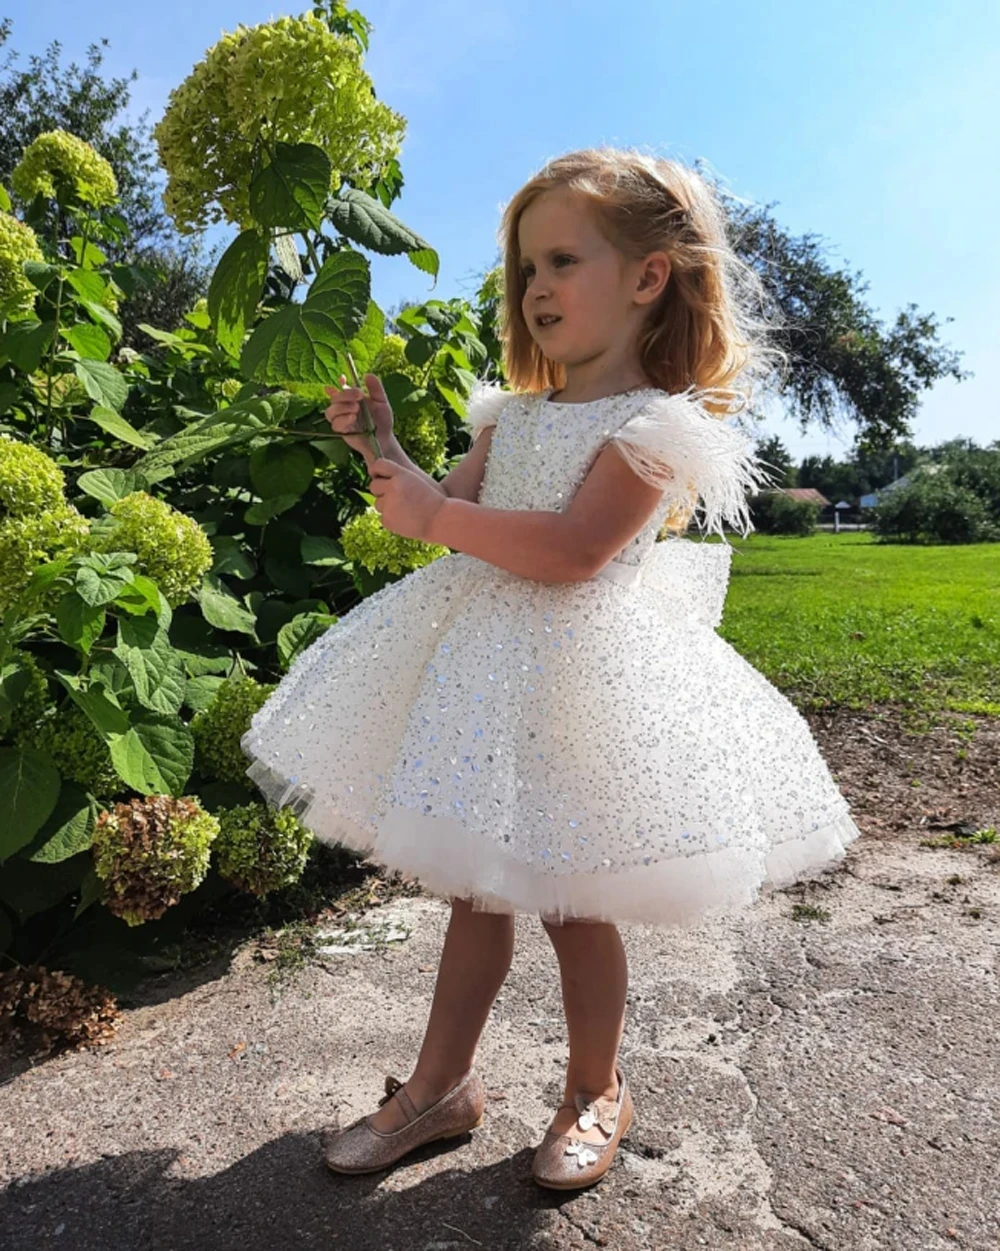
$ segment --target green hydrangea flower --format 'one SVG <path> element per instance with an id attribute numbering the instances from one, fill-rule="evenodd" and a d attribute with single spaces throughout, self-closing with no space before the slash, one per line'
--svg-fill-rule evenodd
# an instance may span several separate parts
<path id="1" fill-rule="evenodd" d="M 430 474 L 442 465 L 445 457 L 447 441 L 447 424 L 437 405 L 430 398 L 423 404 L 406 412 L 394 413 L 394 432 L 400 444 L 413 461 Z M 424 386 L 425 370 L 411 363 L 405 356 L 406 341 L 399 335 L 386 335 L 370 371 L 383 379 L 393 373 L 399 373 L 410 379 L 418 387 Z"/>
<path id="2" fill-rule="evenodd" d="M 411 379 L 415 385 L 422 386 L 424 382 L 425 369 L 410 362 L 405 356 L 406 341 L 402 336 L 391 334 L 385 336 L 370 371 L 382 379 L 392 373 L 400 373 Z"/>
<path id="3" fill-rule="evenodd" d="M 313 841 L 313 834 L 299 822 L 291 808 L 272 810 L 262 803 L 252 803 L 245 806 L 226 810 L 219 814 L 220 832 L 216 847 L 216 863 L 220 875 L 241 889 L 262 897 L 271 892 L 294 884 L 302 875 Z"/>
<path id="4" fill-rule="evenodd" d="M 275 687 L 242 675 L 229 678 L 220 687 L 210 705 L 194 715 L 190 726 L 195 742 L 197 768 L 200 773 L 216 780 L 246 784 L 246 772 L 249 762 L 240 747 L 240 740 L 249 729 L 252 717 L 263 705 Z"/>
<path id="5" fill-rule="evenodd" d="M 89 718 L 76 704 L 68 703 L 57 710 L 50 708 L 42 719 L 22 730 L 15 737 L 18 742 L 47 753 L 52 759 L 63 778 L 70 780 L 102 800 L 108 800 L 127 789 L 114 767 L 107 744 L 97 733 Z"/>
<path id="6" fill-rule="evenodd" d="M 12 711 L 8 732 L 11 738 L 16 742 L 29 735 L 48 713 L 54 710 L 55 706 L 49 695 L 47 677 L 35 658 L 29 651 L 17 650 L 14 654 L 14 658 L 21 668 L 28 671 L 28 684 Z"/>
<path id="7" fill-rule="evenodd" d="M 198 523 L 162 501 L 140 491 L 129 494 L 111 505 L 110 514 L 118 524 L 101 531 L 94 541 L 92 550 L 107 552 L 116 550 L 133 552 L 138 556 L 137 570 L 154 581 L 171 606 L 175 607 L 191 598 L 213 562 L 213 551 L 208 537 Z"/>
<path id="8" fill-rule="evenodd" d="M 477 293 L 477 299 L 479 303 L 494 303 L 498 304 L 503 301 L 504 289 L 504 265 L 497 265 L 485 274 L 481 285 Z"/>
<path id="9" fill-rule="evenodd" d="M 347 559 L 361 564 L 372 573 L 379 567 L 398 575 L 426 565 L 451 552 L 448 548 L 408 537 L 400 536 L 385 528 L 377 509 L 373 505 L 347 522 L 340 532 L 340 545 Z"/>
<path id="10" fill-rule="evenodd" d="M 209 868 L 211 845 L 219 833 L 219 819 L 203 811 L 195 799 L 152 794 L 142 799 L 135 798 L 100 813 L 95 828 L 93 850 L 95 871 L 107 888 L 104 901 L 111 912 L 133 926 L 159 917 L 183 895 L 199 886 Z"/>
<path id="11" fill-rule="evenodd" d="M 7 611 L 24 590 L 37 567 L 61 556 L 75 553 L 85 547 L 89 534 L 89 523 L 74 507 L 61 503 L 56 507 L 33 516 L 20 517 L 10 516 L 0 522 L 0 615 Z M 55 588 L 56 599 L 64 588 Z"/>
<path id="12" fill-rule="evenodd" d="M 65 479 L 62 470 L 42 451 L 28 444 L 17 442 L 4 434 L 0 434 L 0 515 L 26 516 L 64 504 Z"/>
<path id="13" fill-rule="evenodd" d="M 440 410 L 433 400 L 429 400 L 396 416 L 394 420 L 394 433 L 404 451 L 427 473 L 431 474 L 443 464 L 447 443 L 447 425 Z"/>
<path id="14" fill-rule="evenodd" d="M 276 142 L 315 144 L 326 153 L 332 164 L 331 192 L 337 190 L 346 175 L 369 187 L 377 180 L 382 166 L 398 154 L 405 127 L 405 119 L 376 99 L 370 78 L 362 68 L 360 49 L 352 39 L 332 33 L 324 21 L 308 12 L 300 17 L 284 17 L 249 28 L 241 25 L 221 38 L 170 95 L 165 113 L 153 132 L 168 179 L 163 201 L 181 233 L 192 233 L 224 219 L 245 229 L 254 225 L 249 200 L 255 144 L 262 140 L 272 147 Z"/>
<path id="15" fill-rule="evenodd" d="M 17 196 L 25 203 L 32 201 L 36 195 L 67 202 L 69 198 L 76 198 L 96 208 L 114 203 L 118 193 L 116 178 L 111 165 L 89 144 L 64 130 L 59 129 L 39 135 L 24 151 L 21 159 L 11 174 L 11 185 Z"/>
<path id="16" fill-rule="evenodd" d="M 26 261 L 45 261 L 34 231 L 11 214 L 0 210 L 0 315 L 12 317 L 30 312 L 33 308 L 37 290 L 25 275 L 23 267 Z"/>

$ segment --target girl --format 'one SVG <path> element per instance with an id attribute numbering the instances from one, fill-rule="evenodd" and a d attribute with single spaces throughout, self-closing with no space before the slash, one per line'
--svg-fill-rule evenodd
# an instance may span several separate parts
<path id="1" fill-rule="evenodd" d="M 364 436 L 348 432 L 348 443 L 366 457 L 379 516 L 390 531 L 452 548 L 452 552 L 366 598 L 299 657 L 243 738 L 250 776 L 274 804 L 292 804 L 320 839 L 360 849 L 451 900 L 451 915 L 425 1038 L 409 1080 L 388 1077 L 378 1111 L 325 1138 L 325 1162 L 337 1172 L 363 1173 L 387 1167 L 419 1144 L 464 1133 L 482 1121 L 485 1091 L 473 1064 L 478 1039 L 511 962 L 515 911 L 538 913 L 557 953 L 570 1043 L 564 1097 L 534 1158 L 533 1175 L 544 1187 L 581 1188 L 605 1175 L 634 1111 L 619 1057 L 628 982 L 618 923 L 689 924 L 837 861 L 859 833 L 804 721 L 792 704 L 717 635 L 732 548 L 680 539 L 698 507 L 704 530 L 751 529 L 744 493 L 767 482 L 744 434 L 721 419 L 747 399 L 749 382 L 771 355 L 745 305 L 755 279 L 727 243 L 724 212 L 708 183 L 681 164 L 614 150 L 589 150 L 552 161 L 514 196 L 503 218 L 505 371 L 513 390 L 479 387 L 467 409 L 474 445 L 442 482 L 412 464 L 392 435 L 392 415 L 379 379 L 366 376 L 367 398 L 385 456 L 373 461 Z M 358 431 L 360 388 L 330 389 L 327 417 L 335 432 Z"/>

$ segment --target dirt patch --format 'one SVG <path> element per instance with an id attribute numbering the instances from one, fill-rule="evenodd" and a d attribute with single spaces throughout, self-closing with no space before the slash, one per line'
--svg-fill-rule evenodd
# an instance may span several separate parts
<path id="1" fill-rule="evenodd" d="M 864 712 L 840 710 L 807 713 L 806 719 L 839 787 L 851 805 L 854 818 L 866 836 L 875 837 L 904 829 L 925 830 L 930 838 L 994 827 L 1000 834 L 1000 720 L 985 716 L 943 714 L 938 724 L 916 730 L 909 728 L 908 717 L 893 706 L 874 707 Z"/>

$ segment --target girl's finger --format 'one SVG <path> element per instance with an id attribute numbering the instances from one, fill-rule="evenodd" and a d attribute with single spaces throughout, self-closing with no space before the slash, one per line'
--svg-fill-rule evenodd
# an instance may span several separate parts
<path id="1" fill-rule="evenodd" d="M 370 398 L 375 402 L 380 403 L 387 403 L 387 396 L 380 378 L 373 374 L 369 373 L 365 375 L 365 380 Z"/>

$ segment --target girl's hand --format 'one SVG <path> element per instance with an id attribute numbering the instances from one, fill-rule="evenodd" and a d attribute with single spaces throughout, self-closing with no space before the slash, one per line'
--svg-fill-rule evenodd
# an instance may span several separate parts
<path id="1" fill-rule="evenodd" d="M 324 387 L 332 401 L 323 414 L 334 432 L 343 435 L 348 446 L 363 455 L 370 473 L 375 459 L 370 439 L 363 432 L 366 420 L 360 410 L 360 401 L 365 398 L 374 423 L 380 446 L 385 452 L 393 433 L 393 414 L 380 379 L 375 374 L 365 374 L 366 391 L 346 385 L 347 379 L 342 374 L 339 387 Z"/>
<path id="2" fill-rule="evenodd" d="M 384 526 L 395 534 L 429 542 L 434 519 L 447 498 L 411 469 L 383 458 L 374 460 L 370 467 L 371 476 L 370 487 L 376 498 L 376 506 Z"/>

